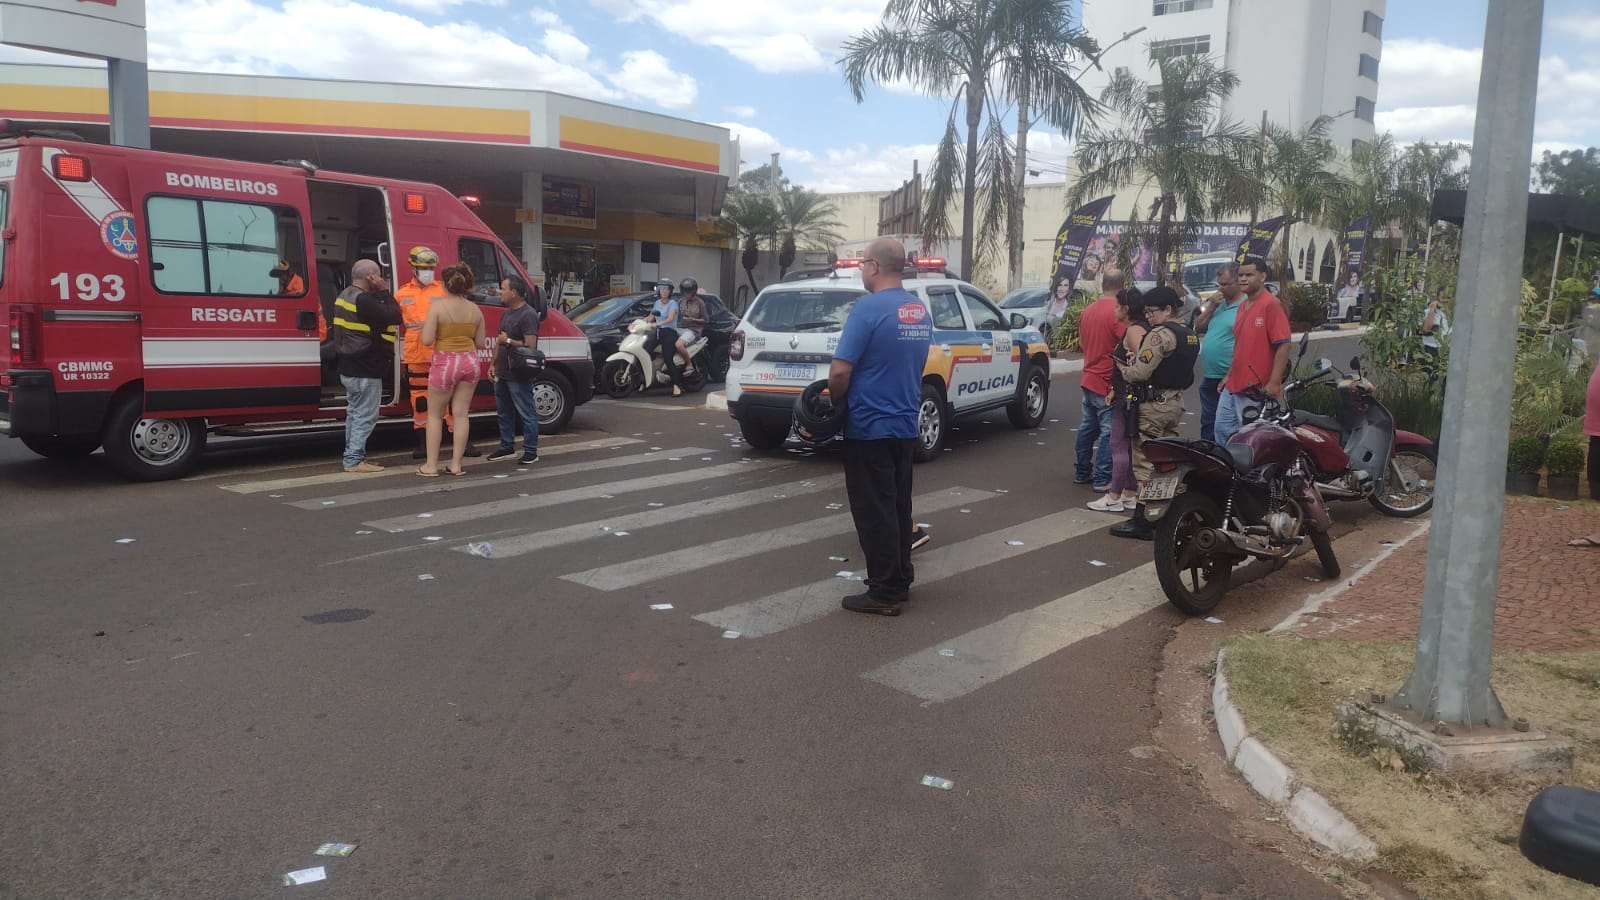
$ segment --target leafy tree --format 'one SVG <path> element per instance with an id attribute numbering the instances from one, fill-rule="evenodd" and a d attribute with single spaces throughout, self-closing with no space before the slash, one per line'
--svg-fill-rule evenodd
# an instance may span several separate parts
<path id="1" fill-rule="evenodd" d="M 1343 191 L 1330 202 L 1327 215 L 1342 227 L 1363 216 L 1370 217 L 1371 227 L 1367 257 L 1385 265 L 1392 263 L 1395 255 L 1394 242 L 1388 239 L 1388 227 L 1405 221 L 1418 207 L 1417 194 L 1405 185 L 1402 176 L 1402 157 L 1390 134 L 1386 133 L 1369 142 L 1357 142 L 1350 157 L 1350 172 Z"/>
<path id="2" fill-rule="evenodd" d="M 1297 132 L 1273 124 L 1265 127 L 1264 180 L 1270 200 L 1287 217 L 1277 244 L 1280 260 L 1278 268 L 1287 273 L 1293 224 L 1298 221 L 1329 225 L 1336 200 L 1346 189 L 1345 180 L 1333 169 L 1338 160 L 1338 153 L 1327 136 L 1333 118 L 1323 115 L 1304 126 Z M 1331 227 L 1340 228 L 1349 223 L 1338 222 Z"/>
<path id="3" fill-rule="evenodd" d="M 1420 141 L 1407 147 L 1400 158 L 1400 181 L 1405 190 L 1404 200 L 1408 206 L 1403 224 L 1409 235 L 1420 242 L 1424 239 L 1431 222 L 1431 206 L 1435 193 L 1441 190 L 1466 190 L 1469 173 L 1464 165 L 1470 156 L 1470 147 L 1459 143 L 1432 144 Z"/>
<path id="4" fill-rule="evenodd" d="M 1150 216 L 1156 220 L 1157 278 L 1167 280 L 1169 256 L 1206 216 L 1220 216 L 1237 201 L 1222 200 L 1228 188 L 1245 182 L 1240 162 L 1250 138 L 1244 128 L 1222 116 L 1222 106 L 1239 82 L 1236 74 L 1205 57 L 1184 56 L 1159 60 L 1160 84 L 1153 85 L 1126 72 L 1116 73 L 1100 99 L 1114 114 L 1118 124 L 1107 129 L 1092 125 L 1078 143 L 1079 179 L 1068 193 L 1067 204 L 1072 208 L 1094 197 L 1130 186 L 1142 191 L 1154 186 L 1157 195 Z"/>
<path id="5" fill-rule="evenodd" d="M 730 222 L 742 248 L 741 263 L 753 292 L 760 289 L 753 278 L 759 250 L 763 246 L 779 255 L 780 273 L 786 272 L 800 247 L 811 249 L 829 249 L 842 240 L 836 206 L 821 195 L 805 187 L 790 186 L 781 190 L 776 205 L 763 190 L 759 193 L 742 189 L 730 193 L 724 205 L 724 218 Z"/>
<path id="6" fill-rule="evenodd" d="M 929 96 L 954 96 L 950 113 L 928 174 L 930 188 L 925 194 L 923 225 L 925 245 L 952 232 L 947 212 L 957 190 L 963 190 L 961 232 L 961 271 L 970 278 L 974 270 L 976 201 L 979 187 L 979 136 L 990 91 L 990 78 L 1001 72 L 1013 33 L 1006 0 L 890 0 L 879 24 L 844 42 L 841 62 L 844 78 L 857 102 L 863 101 L 867 82 L 907 82 Z M 1010 150 L 1002 144 L 988 154 L 985 183 L 1002 185 L 1013 176 Z M 965 125 L 965 152 L 959 149 L 958 112 Z"/>
<path id="7" fill-rule="evenodd" d="M 1600 203 L 1600 148 L 1592 147 L 1583 150 L 1568 150 L 1557 153 L 1545 152 L 1536 167 L 1537 178 L 1540 185 L 1545 191 L 1576 196 L 1593 203 Z"/>
<path id="8" fill-rule="evenodd" d="M 758 255 L 761 245 L 773 246 L 781 229 L 779 211 L 765 193 L 753 193 L 736 190 L 729 193 L 724 203 L 723 217 L 730 225 L 742 249 L 741 264 L 745 271 L 752 293 L 760 291 L 753 274 L 759 259 Z"/>

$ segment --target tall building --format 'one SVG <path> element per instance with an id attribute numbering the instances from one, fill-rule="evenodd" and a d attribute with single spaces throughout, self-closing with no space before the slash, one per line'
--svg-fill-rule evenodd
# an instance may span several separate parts
<path id="1" fill-rule="evenodd" d="M 1119 67 L 1152 84 L 1160 79 L 1151 59 L 1194 54 L 1211 56 L 1239 76 L 1239 85 L 1224 109 L 1225 115 L 1250 127 L 1259 123 L 1263 114 L 1271 121 L 1296 130 L 1320 115 L 1334 116 L 1329 138 L 1347 154 L 1354 141 L 1373 140 L 1386 0 L 1081 0 L 1083 26 L 1105 46 L 1137 28 L 1146 30 L 1107 51 L 1100 61 L 1105 77 L 1092 72 L 1085 85 L 1096 93 Z"/>

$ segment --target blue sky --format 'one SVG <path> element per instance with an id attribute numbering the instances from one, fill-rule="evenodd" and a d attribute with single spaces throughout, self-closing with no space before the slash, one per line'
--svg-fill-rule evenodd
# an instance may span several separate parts
<path id="1" fill-rule="evenodd" d="M 950 102 L 918 96 L 902 88 L 873 87 L 861 105 L 845 89 L 836 64 L 840 43 L 879 19 L 882 0 L 274 0 L 148 0 L 151 54 L 154 68 L 543 88 L 729 126 L 739 135 L 746 165 L 757 165 L 779 150 L 792 179 L 824 191 L 890 189 L 909 177 L 913 159 L 927 164 Z M 1486 0 L 1390 0 L 1376 121 L 1401 140 L 1470 140 Z M 1600 5 L 1590 0 L 1547 0 L 1535 149 L 1600 145 Z M 1071 148 L 1065 137 L 1035 132 L 1030 141 L 1042 170 L 1060 169 Z M 0 59 L 49 60 L 44 54 L 0 47 Z M 404 44 L 412 48 L 391 55 L 389 47 Z"/>

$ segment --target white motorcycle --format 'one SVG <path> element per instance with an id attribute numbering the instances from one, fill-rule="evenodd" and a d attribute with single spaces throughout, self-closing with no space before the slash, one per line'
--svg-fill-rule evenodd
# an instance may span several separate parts
<path id="1" fill-rule="evenodd" d="M 663 386 L 671 384 L 671 378 L 661 361 L 663 352 L 676 352 L 674 346 L 658 347 L 654 354 L 646 350 L 645 344 L 654 327 L 644 319 L 638 319 L 631 324 L 617 351 L 609 356 L 601 372 L 601 385 L 608 395 L 615 399 L 624 398 L 646 386 Z M 703 334 L 699 339 L 687 346 L 687 366 L 693 366 L 693 371 L 684 375 L 681 382 L 683 389 L 690 392 L 699 392 L 707 382 L 706 374 L 695 362 L 707 345 L 707 339 Z"/>

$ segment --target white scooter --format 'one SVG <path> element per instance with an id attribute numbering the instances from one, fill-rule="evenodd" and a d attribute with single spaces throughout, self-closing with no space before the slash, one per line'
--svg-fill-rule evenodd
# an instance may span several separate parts
<path id="1" fill-rule="evenodd" d="M 647 386 L 663 386 L 671 384 L 670 376 L 661 362 L 663 352 L 675 352 L 675 346 L 658 347 L 656 353 L 646 352 L 645 343 L 654 327 L 644 319 L 637 319 L 631 324 L 618 349 L 608 357 L 601 374 L 601 385 L 609 396 L 619 400 Z M 694 371 L 684 375 L 681 385 L 685 391 L 698 392 L 706 383 L 706 376 L 699 366 L 695 366 Z M 692 365 L 707 344 L 707 339 L 704 335 L 687 346 L 688 363 Z"/>

